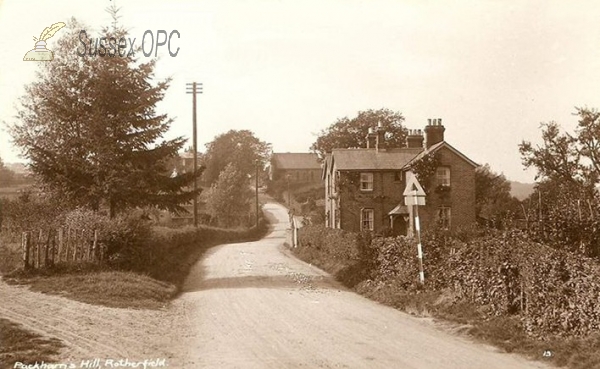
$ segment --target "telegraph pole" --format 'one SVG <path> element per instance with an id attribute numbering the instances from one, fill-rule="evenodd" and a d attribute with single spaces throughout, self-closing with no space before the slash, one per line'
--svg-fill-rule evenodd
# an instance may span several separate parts
<path id="1" fill-rule="evenodd" d="M 255 180 L 255 195 L 256 215 L 256 227 L 258 230 L 259 222 L 259 205 L 258 188 L 259 180 L 258 182 L 259 168 L 259 162 L 257 159 L 256 163 Z"/>
<path id="2" fill-rule="evenodd" d="M 196 179 L 197 172 L 197 113 L 196 105 L 197 100 L 196 95 L 202 93 L 202 83 L 192 82 L 194 83 L 186 83 L 186 94 L 193 94 L 193 161 L 193 173 L 194 177 L 193 190 L 195 194 L 197 190 L 197 177 Z M 194 227 L 198 227 L 197 195 L 195 195 L 193 202 L 193 213 Z"/>

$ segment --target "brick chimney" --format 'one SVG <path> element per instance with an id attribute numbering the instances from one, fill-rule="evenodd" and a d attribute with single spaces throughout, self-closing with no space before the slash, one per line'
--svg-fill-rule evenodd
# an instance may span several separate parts
<path id="1" fill-rule="evenodd" d="M 408 148 L 423 148 L 424 139 L 422 130 L 418 129 L 408 129 L 408 134 L 406 139 L 406 143 Z"/>
<path id="2" fill-rule="evenodd" d="M 377 138 L 377 133 L 376 133 L 374 128 L 372 127 L 371 126 L 368 130 L 368 133 L 366 137 L 367 144 L 367 148 L 376 148 Z"/>
<path id="3" fill-rule="evenodd" d="M 426 148 L 429 148 L 434 145 L 440 142 L 444 141 L 444 134 L 445 128 L 442 124 L 442 118 L 437 118 L 435 119 L 428 119 L 428 124 L 425 128 L 425 134 Z"/>
<path id="4" fill-rule="evenodd" d="M 385 139 L 385 130 L 380 121 L 377 127 L 369 127 L 368 133 L 366 137 L 367 143 L 367 148 L 374 148 L 378 151 L 381 150 L 385 150 L 386 146 Z"/>
<path id="5" fill-rule="evenodd" d="M 379 120 L 376 130 L 376 136 L 377 134 L 376 143 L 376 148 L 379 152 L 379 150 L 385 150 L 386 148 L 385 135 L 385 130 L 382 124 Z"/>

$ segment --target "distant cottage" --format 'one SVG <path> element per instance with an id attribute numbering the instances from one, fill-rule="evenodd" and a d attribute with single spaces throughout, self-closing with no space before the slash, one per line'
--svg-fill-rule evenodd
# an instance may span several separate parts
<path id="1" fill-rule="evenodd" d="M 313 153 L 273 153 L 271 159 L 269 176 L 271 181 L 285 180 L 289 180 L 290 184 L 297 184 L 320 183 L 322 170 L 321 164 L 317 155 Z"/>
<path id="2" fill-rule="evenodd" d="M 425 206 L 419 206 L 419 215 L 422 228 L 426 229 L 434 225 L 453 230 L 475 223 L 475 169 L 478 165 L 444 140 L 445 129 L 440 119 L 429 119 L 424 131 L 425 137 L 421 130 L 409 130 L 406 147 L 400 148 L 385 147 L 385 130 L 381 127 L 371 128 L 367 136 L 367 147 L 355 149 L 335 149 L 326 156 L 321 178 L 325 181 L 325 197 L 326 227 L 339 228 L 350 231 L 372 231 L 378 233 L 388 232 L 395 235 L 410 235 L 414 233 L 413 214 L 413 206 L 405 206 L 403 193 L 406 186 L 407 174 L 412 165 L 429 154 L 438 156 L 440 161 L 429 188 Z"/>

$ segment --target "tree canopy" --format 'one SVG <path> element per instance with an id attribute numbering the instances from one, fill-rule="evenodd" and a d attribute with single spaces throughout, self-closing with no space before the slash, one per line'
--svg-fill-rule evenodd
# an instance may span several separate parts
<path id="1" fill-rule="evenodd" d="M 475 172 L 476 215 L 489 221 L 493 224 L 500 226 L 499 222 L 515 217 L 520 210 L 520 201 L 510 194 L 511 185 L 504 175 L 493 172 L 488 164 L 477 168 Z"/>
<path id="2" fill-rule="evenodd" d="M 51 63 L 40 63 L 36 82 L 27 86 L 15 122 L 9 127 L 14 140 L 31 163 L 31 169 L 49 191 L 71 204 L 87 206 L 93 209 L 108 206 L 111 216 L 128 207 L 151 206 L 173 210 L 181 210 L 180 204 L 190 201 L 195 194 L 185 188 L 194 180 L 192 172 L 172 177 L 166 163 L 183 147 L 185 141 L 181 136 L 171 140 L 162 139 L 173 121 L 165 114 L 157 114 L 155 107 L 163 98 L 171 80 L 154 81 L 155 59 L 143 63 L 132 56 L 121 57 L 77 55 L 76 50 L 81 36 L 78 31 L 85 28 L 73 18 L 53 45 L 54 59 Z M 100 32 L 102 37 L 119 39 L 126 36 L 125 30 L 116 25 L 116 9 L 112 8 L 115 25 Z"/>
<path id="3" fill-rule="evenodd" d="M 233 227 L 243 225 L 244 220 L 247 218 L 250 208 L 250 201 L 252 193 L 249 187 L 248 177 L 238 170 L 235 164 L 229 163 L 219 175 L 218 178 L 208 191 L 207 202 L 207 209 L 213 220 L 217 225 L 224 227 Z"/>
<path id="4" fill-rule="evenodd" d="M 405 141 L 407 133 L 405 127 L 403 126 L 404 118 L 400 112 L 396 112 L 383 108 L 384 109 L 374 110 L 359 111 L 356 117 L 352 118 L 345 117 L 339 119 L 328 127 L 320 132 L 315 142 L 311 145 L 310 150 L 319 154 L 322 156 L 336 148 L 362 148 L 366 147 L 366 137 L 369 128 L 375 127 L 380 123 L 386 131 L 385 141 L 388 147 L 406 147 Z"/>
<path id="5" fill-rule="evenodd" d="M 271 145 L 257 138 L 254 133 L 248 130 L 231 130 L 226 133 L 219 135 L 211 142 L 206 145 L 207 150 L 203 157 L 204 166 L 206 167 L 203 178 L 208 184 L 212 184 L 218 179 L 221 172 L 231 163 L 235 163 L 236 169 L 242 174 L 246 176 L 254 174 L 257 163 L 261 169 L 265 166 L 269 158 L 271 151 Z"/>
<path id="6" fill-rule="evenodd" d="M 541 146 L 534 146 L 530 141 L 523 141 L 519 146 L 523 164 L 526 168 L 533 167 L 538 171 L 536 179 L 555 181 L 566 181 L 591 193 L 594 191 L 600 180 L 600 114 L 596 109 L 577 108 L 576 114 L 580 118 L 574 135 L 561 131 L 557 122 L 544 123 L 541 125 L 543 142 Z"/>
<path id="7" fill-rule="evenodd" d="M 600 114 L 596 109 L 577 108 L 576 113 L 579 119 L 574 134 L 563 132 L 556 122 L 542 124 L 542 144 L 535 146 L 530 142 L 524 140 L 519 146 L 524 166 L 537 169 L 535 193 L 523 202 L 528 220 L 532 223 L 535 236 L 542 242 L 589 256 L 600 257 L 600 219 L 598 215 L 600 207 L 600 197 L 597 189 L 600 181 Z"/>

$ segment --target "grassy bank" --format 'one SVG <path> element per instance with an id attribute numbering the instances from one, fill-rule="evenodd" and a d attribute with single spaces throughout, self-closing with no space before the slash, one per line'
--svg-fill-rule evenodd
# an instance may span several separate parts
<path id="1" fill-rule="evenodd" d="M 0 369 L 6 369 L 13 368 L 15 362 L 20 362 L 26 364 L 35 364 L 36 362 L 51 362 L 56 359 L 59 349 L 63 347 L 59 340 L 44 338 L 23 328 L 19 325 L 4 319 L 0 318 Z"/>

